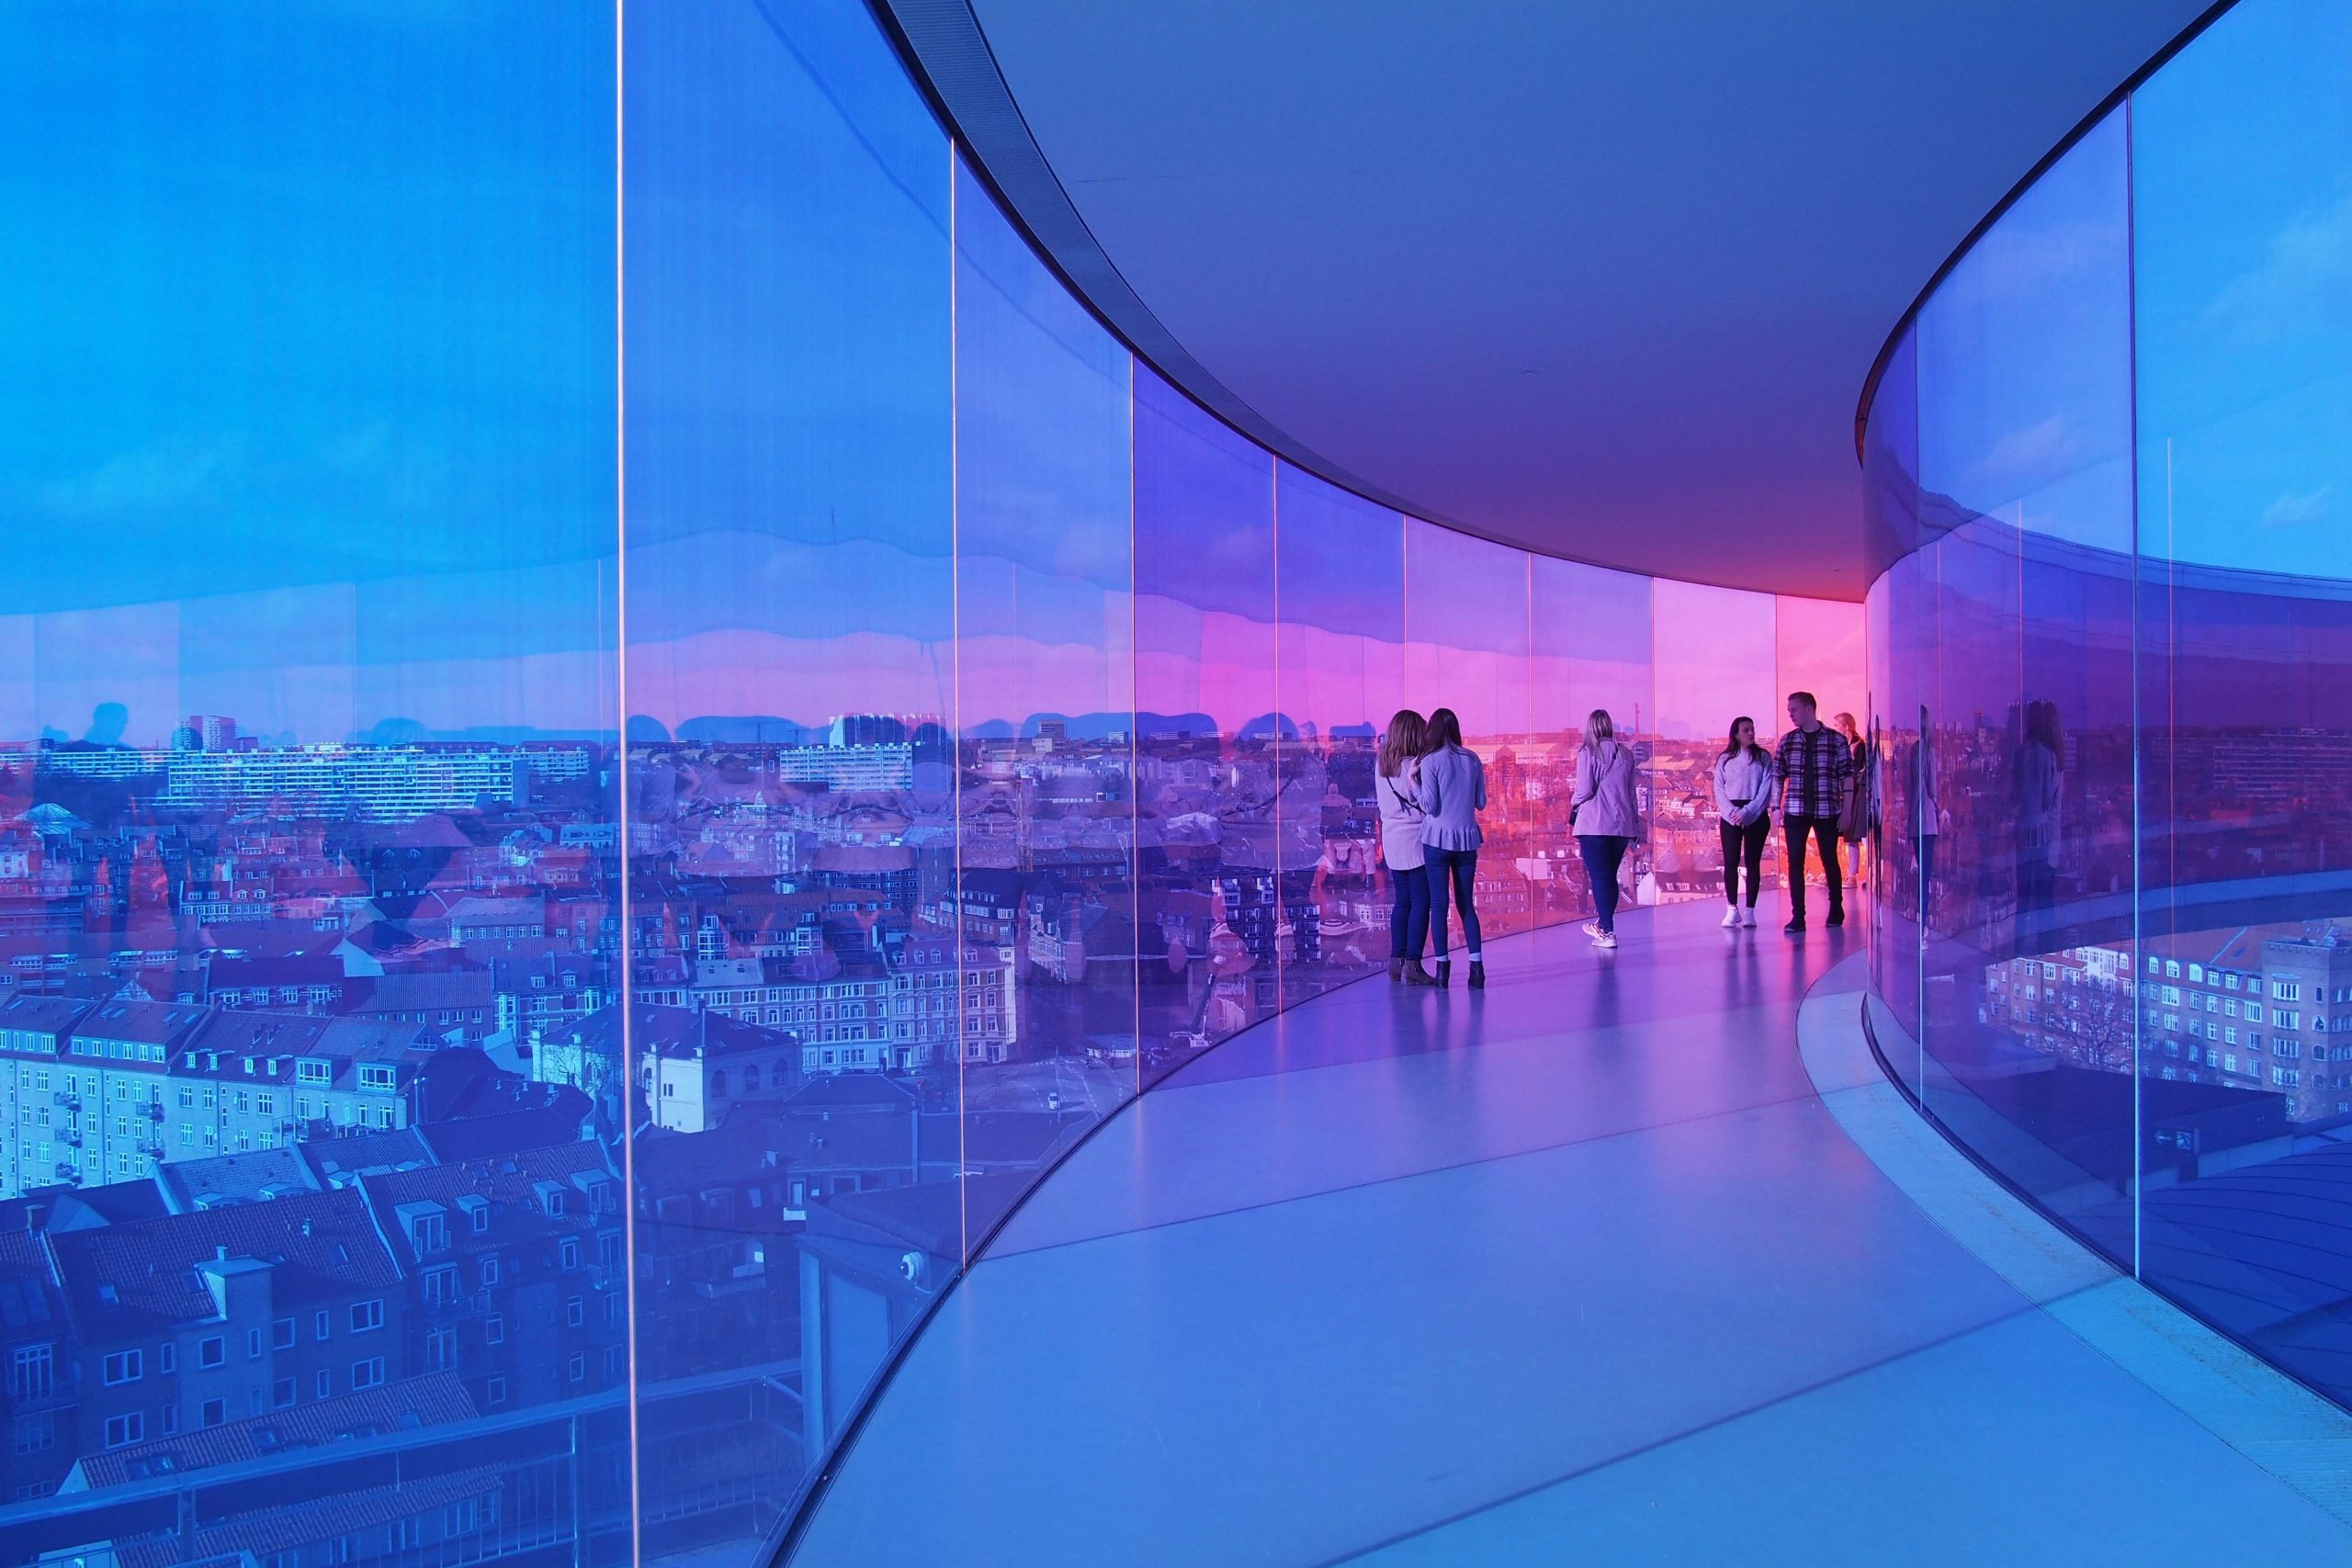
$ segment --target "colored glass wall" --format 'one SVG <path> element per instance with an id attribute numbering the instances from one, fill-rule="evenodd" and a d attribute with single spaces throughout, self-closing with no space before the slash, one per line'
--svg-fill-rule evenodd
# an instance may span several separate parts
<path id="1" fill-rule="evenodd" d="M 1889 1065 L 1951 1136 L 2113 1261 L 2339 1401 L 2352 1400 L 2340 1333 L 2352 1255 L 2325 1216 L 2336 1192 L 2335 1129 L 2352 1120 L 2351 886 L 2343 839 L 2352 728 L 2340 677 L 2352 654 L 2352 571 L 2344 558 L 2352 332 L 2342 309 L 2344 179 L 2352 137 L 2343 101 L 2352 34 L 2339 8 L 2301 0 L 2247 0 L 2215 22 L 2068 149 L 1967 253 L 1922 308 L 1879 387 L 1865 440 L 1872 546 L 1887 567 L 1870 593 L 1871 682 L 1887 735 L 1878 813 L 1884 841 L 1872 935 L 1873 1010 Z"/>
<path id="2" fill-rule="evenodd" d="M 1675 584 L 1508 548 L 1383 508 L 1273 459 L 1131 357 L 1032 253 L 936 122 L 860 4 L 632 8 L 616 62 L 610 18 L 531 7 L 253 16 L 199 29 L 157 11 L 17 6 L 0 29 L 34 136 L 0 151 L 24 285 L 0 474 L 14 548 L 0 610 L 0 1540 L 111 1561 L 275 1544 L 268 1561 L 759 1561 L 906 1339 L 1023 1193 L 1107 1115 L 1234 1033 L 1334 987 L 1385 973 L 1391 881 L 1379 852 L 1372 770 L 1390 714 L 1450 705 L 1489 770 L 1476 894 L 1490 942 L 1590 913 L 1566 815 L 1576 745 L 1600 707 L 1641 758 L 1645 828 L 1623 873 L 1632 903 L 1717 895 L 1708 769 L 1736 713 L 1776 732 L 1784 687 L 1862 713 L 1861 607 Z"/>

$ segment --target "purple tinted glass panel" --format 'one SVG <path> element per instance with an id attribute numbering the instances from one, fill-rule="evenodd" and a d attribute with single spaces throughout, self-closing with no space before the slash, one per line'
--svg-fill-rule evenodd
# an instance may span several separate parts
<path id="1" fill-rule="evenodd" d="M 1381 736 L 1402 698 L 1405 668 L 1403 518 L 1283 464 L 1278 472 L 1279 708 L 1295 739 L 1284 741 L 1280 757 L 1283 877 L 1295 935 L 1284 970 L 1285 997 L 1295 999 L 1372 972 L 1389 956 L 1391 882 L 1382 859 L 1373 768 Z"/>
<path id="2" fill-rule="evenodd" d="M 1156 953 L 1142 968 L 1138 1070 L 1147 1083 L 1222 1038 L 1277 1010 L 1283 968 L 1295 957 L 1297 897 L 1288 897 L 1279 845 L 1274 461 L 1139 365 L 1134 371 L 1136 801 L 1140 942 Z"/>

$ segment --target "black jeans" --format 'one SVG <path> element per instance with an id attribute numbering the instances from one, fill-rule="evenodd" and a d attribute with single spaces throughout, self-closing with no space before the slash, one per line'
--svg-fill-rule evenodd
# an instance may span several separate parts
<path id="1" fill-rule="evenodd" d="M 1425 853 L 1430 901 L 1430 928 L 1434 956 L 1442 959 L 1448 954 L 1447 925 L 1449 895 L 1458 907 L 1463 941 L 1466 953 L 1473 958 L 1482 956 L 1481 930 L 1474 901 L 1476 851 L 1426 847 Z"/>
<path id="2" fill-rule="evenodd" d="M 1427 941 L 1430 911 L 1430 884 L 1425 865 L 1400 870 L 1389 868 L 1393 897 L 1391 928 L 1393 958 L 1419 960 Z"/>
<path id="3" fill-rule="evenodd" d="M 1578 835 L 1577 840 L 1588 875 L 1597 911 L 1597 923 L 1601 931 L 1613 933 L 1615 914 L 1620 901 L 1619 871 L 1633 840 L 1626 836 L 1600 835 Z"/>
<path id="4" fill-rule="evenodd" d="M 1739 905 L 1739 868 L 1744 861 L 1747 875 L 1746 906 L 1754 908 L 1760 890 L 1761 862 L 1770 833 L 1770 816 L 1762 816 L 1744 825 L 1719 820 L 1719 831 L 1724 863 L 1724 892 L 1727 903 Z"/>
<path id="5" fill-rule="evenodd" d="M 1803 923 L 1806 915 L 1806 892 L 1804 879 L 1805 847 L 1809 834 L 1817 840 L 1819 855 L 1824 866 L 1830 912 L 1834 916 L 1843 913 L 1842 867 L 1838 850 L 1837 818 L 1833 817 L 1804 817 L 1792 814 L 1783 818 L 1788 861 L 1789 897 L 1792 919 Z"/>

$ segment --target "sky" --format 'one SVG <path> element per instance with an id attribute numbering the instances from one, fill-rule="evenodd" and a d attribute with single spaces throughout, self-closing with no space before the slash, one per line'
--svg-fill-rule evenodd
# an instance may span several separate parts
<path id="1" fill-rule="evenodd" d="M 0 585 L 0 737 L 84 737 L 102 705 L 127 707 L 126 740 L 160 745 L 183 714 L 220 713 L 274 741 L 363 739 L 400 723 L 444 735 L 611 733 L 620 714 L 618 454 L 627 440 L 628 706 L 664 728 L 707 715 L 958 714 L 968 729 L 1048 714 L 1207 713 L 1228 730 L 1278 707 L 1317 729 L 1384 720 L 1393 703 L 1456 706 L 1473 734 L 1579 724 L 1588 705 L 1649 706 L 1652 595 L 1644 579 L 1527 555 L 1403 517 L 1277 464 L 1137 365 L 1041 265 L 965 170 L 859 5 L 651 6 L 633 11 L 625 62 L 626 300 L 616 276 L 613 52 L 609 12 L 533 4 L 92 8 L 38 1 L 0 10 L 0 85 L 22 128 L 0 141 L 0 245 L 25 308 L 0 313 L 0 520 L 15 547 Z M 1661 685 L 1677 693 L 1743 654 L 1771 682 L 1770 597 L 1728 594 L 1767 637 L 1732 650 L 1687 632 L 1698 667 Z M 626 425 L 616 418 L 620 348 L 627 348 Z"/>

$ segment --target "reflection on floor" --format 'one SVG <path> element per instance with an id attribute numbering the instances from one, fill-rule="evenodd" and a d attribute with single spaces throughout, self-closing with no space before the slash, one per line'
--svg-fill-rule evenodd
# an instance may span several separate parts
<path id="1" fill-rule="evenodd" d="M 825 1498 L 796 1561 L 806 1563 L 1320 1563 L 1355 1557 L 1438 1562 L 2352 1561 L 2352 1534 L 2098 1354 L 1920 1213 L 1848 1138 L 1815 1092 L 1796 1048 L 1798 1002 L 1859 933 L 1722 931 L 1705 902 L 1638 914 L 1611 955 L 1561 930 L 1497 943 L 1485 994 L 1350 987 L 1228 1043 L 1124 1113 L 1045 1183 L 915 1345 Z"/>

